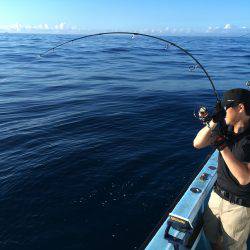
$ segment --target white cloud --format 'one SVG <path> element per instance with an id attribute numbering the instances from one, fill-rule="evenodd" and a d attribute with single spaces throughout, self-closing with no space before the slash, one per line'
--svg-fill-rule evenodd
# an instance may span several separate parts
<path id="1" fill-rule="evenodd" d="M 21 24 L 17 23 L 16 24 L 6 25 L 0 25 L 0 30 L 12 31 L 16 31 L 17 32 L 21 30 L 23 26 Z"/>
<path id="2" fill-rule="evenodd" d="M 213 27 L 214 26 L 209 26 L 206 31 L 207 34 L 211 33 L 209 34 L 213 35 L 211 34 L 222 35 L 240 35 L 245 34 L 249 32 L 250 32 L 250 29 L 248 27 L 244 26 L 241 27 L 231 24 L 228 23 L 221 27 L 217 26 Z"/>
<path id="3" fill-rule="evenodd" d="M 172 27 L 166 26 L 159 29 L 155 28 L 146 28 L 137 30 L 131 32 L 137 32 L 149 34 L 170 35 L 222 35 L 239 34 L 241 35 L 250 32 L 250 30 L 248 27 L 244 26 L 239 27 L 229 23 L 222 26 L 210 26 L 206 29 L 207 28 L 200 28 L 176 27 Z M 76 26 L 71 26 L 63 22 L 54 25 L 50 25 L 46 23 L 39 24 L 35 25 L 18 23 L 5 25 L 0 25 L 0 32 L 29 33 L 43 33 L 68 34 L 72 33 L 77 34 L 82 34 L 102 32 L 105 31 L 105 32 L 114 31 L 114 29 L 99 30 L 81 29 Z M 116 31 L 120 31 L 117 28 Z"/>
<path id="4" fill-rule="evenodd" d="M 223 29 L 228 30 L 232 29 L 232 25 L 230 24 L 225 24 Z"/>
<path id="5" fill-rule="evenodd" d="M 28 24 L 29 25 L 25 25 L 18 23 L 14 24 L 0 25 L 0 31 L 3 32 L 16 32 L 33 33 L 31 32 L 38 33 L 40 32 L 45 33 L 69 33 L 75 31 L 80 31 L 80 29 L 76 26 L 72 26 L 72 27 L 63 22 L 53 25 L 49 25 L 46 23 L 36 25 L 32 25 Z"/>
<path id="6" fill-rule="evenodd" d="M 214 26 L 216 27 L 209 26 L 207 30 L 204 32 L 209 33 L 219 32 L 221 29 L 219 26 Z"/>
<path id="7" fill-rule="evenodd" d="M 62 30 L 66 29 L 66 23 L 61 22 L 61 23 L 55 25 L 54 28 L 56 30 Z"/>

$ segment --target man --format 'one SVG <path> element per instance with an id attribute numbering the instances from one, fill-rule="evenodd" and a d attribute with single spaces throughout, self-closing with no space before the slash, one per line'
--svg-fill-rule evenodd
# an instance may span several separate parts
<path id="1" fill-rule="evenodd" d="M 204 215 L 204 230 L 207 237 L 211 243 L 213 249 L 224 249 L 243 250 L 248 248 L 246 242 L 250 233 L 250 91 L 243 89 L 233 89 L 224 93 L 222 101 L 222 106 L 224 109 L 217 110 L 211 121 L 202 129 L 198 133 L 193 143 L 195 148 L 202 148 L 211 145 L 216 147 L 219 151 L 217 175 L 217 180 L 211 194 L 207 209 Z M 227 132 L 223 132 L 219 127 L 224 122 Z"/>

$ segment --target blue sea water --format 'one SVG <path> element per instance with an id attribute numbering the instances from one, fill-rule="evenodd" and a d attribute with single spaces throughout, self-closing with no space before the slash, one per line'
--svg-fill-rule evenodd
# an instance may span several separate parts
<path id="1" fill-rule="evenodd" d="M 192 147 L 192 140 L 202 124 L 193 117 L 193 111 L 198 105 L 205 104 L 212 110 L 216 100 L 209 82 L 200 68 L 190 72 L 189 67 L 195 65 L 191 59 L 173 46 L 166 48 L 165 44 L 155 40 L 137 36 L 109 36 L 95 37 L 70 43 L 42 57 L 39 54 L 60 43 L 76 37 L 71 35 L 48 35 L 0 34 L 0 191 L 0 249 L 89 249 L 137 249 L 147 237 L 204 160 L 210 149 L 196 150 Z M 245 87 L 245 82 L 250 79 L 250 37 L 163 37 L 188 49 L 202 64 L 211 76 L 219 93 L 234 87 Z"/>

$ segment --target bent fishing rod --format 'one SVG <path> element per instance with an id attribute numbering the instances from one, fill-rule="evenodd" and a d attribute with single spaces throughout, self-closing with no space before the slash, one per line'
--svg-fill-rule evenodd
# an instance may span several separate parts
<path id="1" fill-rule="evenodd" d="M 168 40 L 164 39 L 163 38 L 147 34 L 140 33 L 134 32 L 122 32 L 116 31 L 118 32 L 106 32 L 91 34 L 72 39 L 59 44 L 39 55 L 42 57 L 50 52 L 54 51 L 58 48 L 69 43 L 80 40 L 85 39 L 92 37 L 107 35 L 125 35 L 140 36 L 149 38 L 157 40 L 163 42 L 168 45 L 170 45 L 177 48 L 183 52 L 188 56 L 194 60 L 196 64 L 194 67 L 194 69 L 198 67 L 202 69 L 209 81 L 212 87 L 214 95 L 215 95 L 217 102 L 217 103 L 221 103 L 221 101 L 218 94 L 214 84 L 210 76 L 207 71 L 201 63 L 188 51 L 179 45 L 175 43 Z"/>

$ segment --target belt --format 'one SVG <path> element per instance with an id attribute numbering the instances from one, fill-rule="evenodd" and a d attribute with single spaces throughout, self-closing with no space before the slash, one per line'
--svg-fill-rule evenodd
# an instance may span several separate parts
<path id="1" fill-rule="evenodd" d="M 250 202 L 243 199 L 228 192 L 224 190 L 220 187 L 219 187 L 217 183 L 214 186 L 214 191 L 222 198 L 230 202 L 231 203 L 246 207 L 250 207 Z"/>

